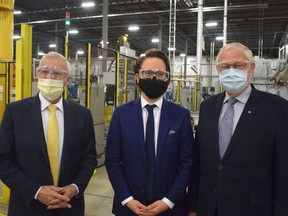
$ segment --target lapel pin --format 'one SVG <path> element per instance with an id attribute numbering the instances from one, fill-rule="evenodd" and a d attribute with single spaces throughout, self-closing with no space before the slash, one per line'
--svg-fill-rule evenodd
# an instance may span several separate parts
<path id="1" fill-rule="evenodd" d="M 248 113 L 251 114 L 252 113 L 249 109 Z"/>
<path id="2" fill-rule="evenodd" d="M 175 131 L 174 130 L 170 130 L 169 133 L 169 135 L 174 134 L 175 134 Z"/>

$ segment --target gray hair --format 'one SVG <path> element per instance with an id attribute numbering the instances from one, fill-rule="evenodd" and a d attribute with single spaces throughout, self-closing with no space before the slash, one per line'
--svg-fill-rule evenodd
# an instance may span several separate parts
<path id="1" fill-rule="evenodd" d="M 252 52 L 248 47 L 238 42 L 235 42 L 227 44 L 221 48 L 216 58 L 216 63 L 218 63 L 219 57 L 222 53 L 232 48 L 238 49 L 243 51 L 249 62 L 253 63 L 255 62 L 254 59 Z"/>
<path id="2" fill-rule="evenodd" d="M 64 61 L 66 65 L 66 70 L 69 76 L 71 67 L 69 62 L 64 56 L 59 53 L 52 51 L 48 53 L 43 56 L 40 61 L 39 66 L 43 65 L 42 64 L 42 59 L 47 58 L 58 59 Z"/>

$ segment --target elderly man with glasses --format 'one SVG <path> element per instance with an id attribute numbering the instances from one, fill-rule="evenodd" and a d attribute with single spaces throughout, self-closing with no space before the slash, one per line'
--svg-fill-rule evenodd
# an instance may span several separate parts
<path id="1" fill-rule="evenodd" d="M 255 64 L 251 50 L 242 44 L 238 43 L 230 43 L 221 48 L 216 59 L 216 64 L 221 85 L 225 91 L 202 102 L 200 110 L 199 122 L 196 133 L 196 145 L 200 151 L 198 163 L 198 168 L 193 172 L 198 173 L 200 181 L 192 181 L 189 192 L 191 212 L 196 211 L 195 207 L 197 203 L 197 216 L 288 216 L 288 173 L 287 169 L 288 159 L 288 102 L 279 96 L 257 90 L 250 82 L 255 68 Z M 195 185 L 199 185 L 199 190 L 195 190 Z"/>
<path id="2" fill-rule="evenodd" d="M 69 74 L 70 68 L 69 62 L 61 55 L 55 52 L 50 52 L 42 57 L 39 66 L 36 71 L 36 75 L 38 79 L 37 87 L 41 91 L 36 96 L 12 103 L 7 105 L 4 114 L 0 129 L 0 178 L 11 190 L 8 214 L 10 216 L 84 216 L 84 191 L 97 164 L 96 157 L 94 128 L 90 111 L 78 104 L 63 99 L 62 94 L 64 89 L 67 85 L 71 78 Z"/>

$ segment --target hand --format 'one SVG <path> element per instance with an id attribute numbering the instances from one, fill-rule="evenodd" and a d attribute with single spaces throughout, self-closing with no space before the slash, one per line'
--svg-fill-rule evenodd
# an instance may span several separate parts
<path id="1" fill-rule="evenodd" d="M 169 209 L 169 207 L 164 201 L 160 200 L 159 200 L 157 201 L 156 201 L 150 205 L 148 206 L 147 207 L 146 211 L 153 214 L 153 215 L 157 215 Z"/>
<path id="2" fill-rule="evenodd" d="M 68 185 L 63 187 L 62 186 L 61 195 L 66 196 L 69 200 L 69 201 L 77 194 L 77 190 L 75 186 L 72 185 Z M 57 199 L 53 199 L 55 200 L 50 201 L 50 206 L 49 204 L 48 209 L 65 208 L 71 208 L 72 206 L 70 204 L 66 203 L 61 200 Z"/>
<path id="3" fill-rule="evenodd" d="M 142 204 L 138 201 L 134 199 L 132 200 L 127 203 L 126 202 L 126 206 L 136 214 L 136 215 L 141 216 L 155 216 L 151 213 L 147 213 L 146 206 Z"/>
<path id="4" fill-rule="evenodd" d="M 197 216 L 197 213 L 195 212 L 191 212 L 187 215 L 190 216 Z"/>
<path id="5" fill-rule="evenodd" d="M 77 191 L 77 190 L 75 186 L 73 185 L 69 185 L 62 187 L 63 189 L 61 194 L 66 196 L 71 200 L 75 195 L 76 197 Z"/>
<path id="6" fill-rule="evenodd" d="M 42 186 L 42 187 L 39 192 L 37 198 L 37 200 L 46 205 L 48 209 L 61 208 L 71 208 L 71 206 L 68 202 L 70 201 L 70 198 L 62 194 L 64 190 L 63 189 L 62 187 L 57 187 L 50 185 L 46 186 Z"/>

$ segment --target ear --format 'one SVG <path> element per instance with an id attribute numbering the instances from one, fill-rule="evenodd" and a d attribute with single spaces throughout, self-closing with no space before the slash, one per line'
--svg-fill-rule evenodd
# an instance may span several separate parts
<path id="1" fill-rule="evenodd" d="M 136 84 L 140 83 L 139 82 L 139 78 L 140 79 L 139 73 L 136 73 L 134 77 Z"/>
<path id="2" fill-rule="evenodd" d="M 247 74 L 247 80 L 251 80 L 251 78 L 253 75 L 255 67 L 255 63 L 252 63 L 248 69 Z"/>
<path id="3" fill-rule="evenodd" d="M 72 79 L 71 76 L 67 76 L 67 77 L 64 81 L 64 88 L 70 83 Z"/>

